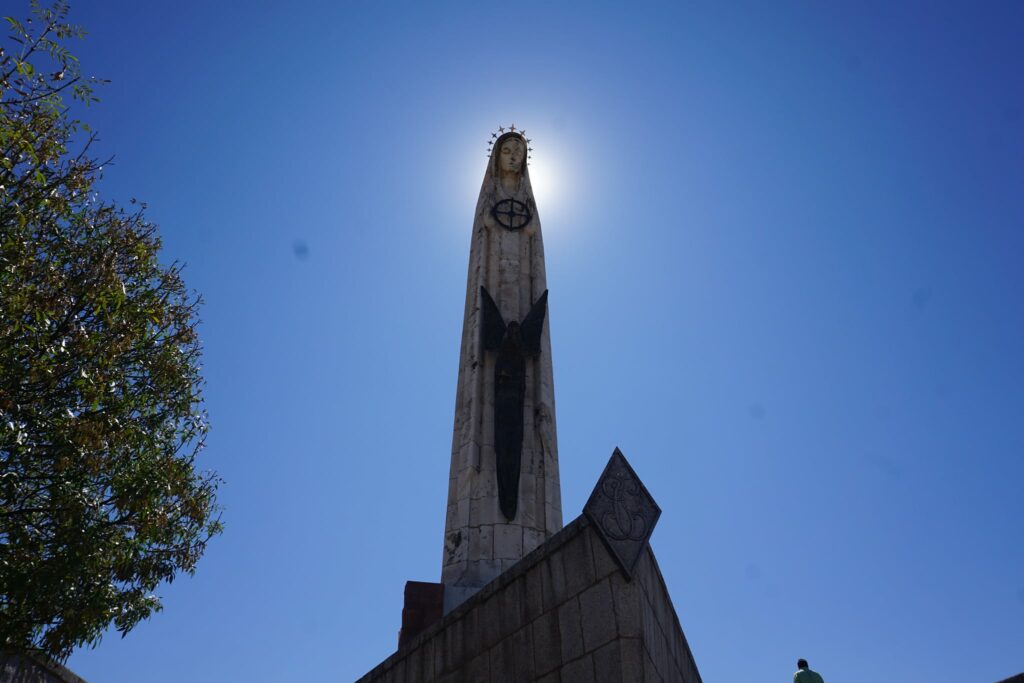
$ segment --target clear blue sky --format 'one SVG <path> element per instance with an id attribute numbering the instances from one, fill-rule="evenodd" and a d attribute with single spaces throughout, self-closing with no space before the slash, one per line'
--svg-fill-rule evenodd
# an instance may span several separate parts
<path id="1" fill-rule="evenodd" d="M 500 122 L 525 126 L 536 150 L 532 173 L 545 232 L 565 518 L 576 517 L 614 446 L 621 447 L 664 510 L 652 544 L 706 682 L 787 681 L 801 656 L 833 683 L 873 680 L 994 681 L 1024 668 L 1024 5 L 1014 2 L 809 2 L 740 4 L 267 2 L 79 2 L 73 14 L 92 34 L 77 50 L 88 72 L 113 80 L 87 117 L 102 134 L 101 152 L 117 155 L 102 186 L 109 197 L 145 199 L 165 238 L 165 257 L 187 261 L 187 281 L 204 294 L 205 375 L 212 428 L 203 464 L 223 474 L 226 533 L 212 544 L 196 575 L 160 589 L 166 610 L 122 640 L 115 633 L 68 664 L 92 683 L 353 680 L 395 650 L 405 580 L 438 580 L 470 228 L 489 134 Z"/>

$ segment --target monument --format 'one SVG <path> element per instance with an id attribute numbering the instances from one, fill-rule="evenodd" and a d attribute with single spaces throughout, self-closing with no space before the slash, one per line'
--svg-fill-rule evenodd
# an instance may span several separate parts
<path id="1" fill-rule="evenodd" d="M 442 568 L 445 613 L 493 579 L 562 527 L 552 364 L 546 311 L 547 293 L 542 229 L 528 173 L 529 140 L 513 127 L 492 134 L 491 150 L 474 217 L 459 365 Z"/>
<path id="2" fill-rule="evenodd" d="M 440 583 L 407 581 L 398 651 L 361 678 L 359 683 L 536 681 L 573 683 L 591 681 L 702 681 L 648 542 L 661 511 L 620 450 L 615 449 L 581 515 L 563 528 L 546 276 L 541 224 L 529 176 L 530 139 L 513 125 L 491 134 L 486 167 L 473 221 L 459 366 Z"/>

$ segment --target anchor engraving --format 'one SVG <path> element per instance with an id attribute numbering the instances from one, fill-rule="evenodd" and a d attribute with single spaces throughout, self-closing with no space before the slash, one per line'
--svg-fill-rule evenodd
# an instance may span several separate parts
<path id="1" fill-rule="evenodd" d="M 619 472 L 613 476 L 606 478 L 601 485 L 602 494 L 612 502 L 613 509 L 602 516 L 602 526 L 610 539 L 618 541 L 630 540 L 639 541 L 644 539 L 647 529 L 647 524 L 642 512 L 642 504 L 640 498 L 640 489 L 637 481 L 628 479 L 623 473 Z M 632 511 L 627 503 L 627 497 L 634 503 Z"/>

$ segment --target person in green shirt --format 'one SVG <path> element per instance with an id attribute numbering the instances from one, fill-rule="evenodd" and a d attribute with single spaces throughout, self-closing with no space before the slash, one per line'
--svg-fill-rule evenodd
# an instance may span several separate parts
<path id="1" fill-rule="evenodd" d="M 799 670 L 793 674 L 793 683 L 824 683 L 822 676 L 809 668 L 808 662 L 804 659 L 799 659 L 797 665 Z"/>

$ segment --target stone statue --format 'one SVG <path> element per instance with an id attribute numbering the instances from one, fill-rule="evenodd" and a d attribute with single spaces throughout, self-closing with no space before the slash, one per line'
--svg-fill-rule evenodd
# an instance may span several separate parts
<path id="1" fill-rule="evenodd" d="M 489 196 L 489 206 L 484 216 L 485 225 L 491 229 L 499 225 L 510 230 L 520 230 L 530 226 L 535 208 L 532 193 L 525 191 L 523 184 L 525 163 L 527 150 L 524 140 L 513 134 L 504 136 L 499 144 L 495 146 L 497 156 L 496 181 Z"/>
<path id="2" fill-rule="evenodd" d="M 442 571 L 446 609 L 497 576 L 562 527 L 556 429 L 543 240 L 527 164 L 529 143 L 521 131 L 499 129 L 494 138 L 476 208 L 470 251 L 454 425 Z"/>

